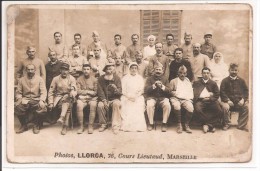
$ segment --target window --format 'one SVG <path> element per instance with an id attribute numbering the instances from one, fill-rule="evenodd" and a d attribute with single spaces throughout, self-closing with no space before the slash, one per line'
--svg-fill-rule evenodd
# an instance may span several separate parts
<path id="1" fill-rule="evenodd" d="M 171 32 L 174 36 L 174 44 L 179 45 L 180 43 L 180 39 L 181 23 L 180 25 L 181 19 L 181 11 L 175 11 L 165 10 L 161 11 L 157 10 L 142 10 L 141 13 L 141 44 L 143 47 L 147 45 L 148 45 L 147 38 L 151 34 L 157 37 L 157 41 L 160 41 L 164 43 L 166 42 L 166 35 Z"/>

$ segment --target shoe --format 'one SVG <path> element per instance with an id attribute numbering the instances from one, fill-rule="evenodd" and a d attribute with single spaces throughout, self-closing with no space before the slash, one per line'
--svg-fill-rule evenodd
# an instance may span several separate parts
<path id="1" fill-rule="evenodd" d="M 103 132 L 106 128 L 107 130 L 107 126 L 102 125 L 99 129 L 99 132 Z"/>
<path id="2" fill-rule="evenodd" d="M 154 129 L 154 124 L 148 124 L 147 129 L 149 130 L 147 131 L 152 131 L 153 127 Z"/>
<path id="3" fill-rule="evenodd" d="M 57 120 L 58 123 L 63 124 L 64 124 L 65 120 L 66 119 L 62 116 Z"/>
<path id="4" fill-rule="evenodd" d="M 162 123 L 161 131 L 164 132 L 168 131 L 167 130 L 167 124 L 166 123 Z"/>
<path id="5" fill-rule="evenodd" d="M 40 127 L 38 125 L 34 125 L 33 128 L 33 132 L 34 134 L 38 134 L 40 131 Z"/>
<path id="6" fill-rule="evenodd" d="M 93 125 L 89 124 L 88 127 L 88 134 L 93 134 Z"/>
<path id="7" fill-rule="evenodd" d="M 187 123 L 186 125 L 185 123 L 185 131 L 188 133 L 192 133 L 192 131 Z"/>
<path id="8" fill-rule="evenodd" d="M 84 127 L 85 126 L 81 125 L 77 132 L 77 134 L 82 134 L 84 131 Z"/>
<path id="9" fill-rule="evenodd" d="M 213 126 L 210 131 L 210 132 L 214 133 L 216 130 L 215 126 L 214 128 Z"/>
<path id="10" fill-rule="evenodd" d="M 203 132 L 206 133 L 210 130 L 209 129 L 208 125 L 203 125 Z"/>
<path id="11" fill-rule="evenodd" d="M 183 129 L 181 123 L 178 123 L 177 130 L 177 131 L 178 134 L 182 133 Z"/>
<path id="12" fill-rule="evenodd" d="M 67 126 L 63 126 L 62 128 L 61 135 L 65 135 L 67 132 Z"/>
<path id="13" fill-rule="evenodd" d="M 230 126 L 227 124 L 225 124 L 222 129 L 225 131 L 227 131 L 228 130 Z"/>
<path id="14" fill-rule="evenodd" d="M 237 129 L 247 132 L 248 132 L 250 131 L 246 128 L 241 128 L 237 127 Z"/>
<path id="15" fill-rule="evenodd" d="M 22 133 L 28 130 L 28 127 L 25 125 L 21 125 L 21 127 L 15 132 L 18 134 Z"/>

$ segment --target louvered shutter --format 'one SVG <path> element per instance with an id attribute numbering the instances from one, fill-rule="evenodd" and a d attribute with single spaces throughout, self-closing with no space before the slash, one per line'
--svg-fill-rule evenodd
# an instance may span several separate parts
<path id="1" fill-rule="evenodd" d="M 180 41 L 180 31 L 181 11 L 174 11 L 166 10 L 162 11 L 156 10 L 144 10 L 142 11 L 141 12 L 141 43 L 143 47 L 147 45 L 148 45 L 147 37 L 152 34 L 156 36 L 157 37 L 157 41 L 162 41 L 164 44 L 166 41 L 166 35 L 171 32 L 174 36 L 174 42 L 177 46 L 178 45 Z"/>

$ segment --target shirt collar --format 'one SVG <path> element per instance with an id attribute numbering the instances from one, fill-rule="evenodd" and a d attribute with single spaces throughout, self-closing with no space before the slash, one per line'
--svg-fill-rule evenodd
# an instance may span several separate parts
<path id="1" fill-rule="evenodd" d="M 55 65 L 56 64 L 58 60 L 57 60 L 54 62 L 50 61 L 51 66 L 52 65 Z"/>
<path id="2" fill-rule="evenodd" d="M 202 81 L 205 83 L 207 83 L 209 80 L 210 79 L 206 80 L 205 81 L 202 77 Z"/>
<path id="3" fill-rule="evenodd" d="M 235 77 L 230 76 L 231 81 L 232 80 L 235 80 L 239 78 L 237 76 Z"/>

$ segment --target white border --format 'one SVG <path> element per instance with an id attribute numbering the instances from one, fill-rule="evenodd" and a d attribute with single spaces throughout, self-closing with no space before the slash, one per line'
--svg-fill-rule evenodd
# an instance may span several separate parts
<path id="1" fill-rule="evenodd" d="M 145 168 L 151 170 L 163 169 L 172 168 L 179 170 L 183 169 L 188 170 L 199 170 L 209 168 L 212 170 L 229 170 L 230 167 L 233 170 L 260 170 L 260 156 L 259 143 L 260 145 L 259 136 L 260 120 L 259 113 L 259 109 L 256 108 L 258 101 L 256 101 L 260 98 L 259 87 L 258 89 L 260 78 L 260 52 L 259 33 L 260 29 L 259 24 L 260 16 L 260 5 L 259 1 L 249 0 L 245 1 L 241 0 L 232 1 L 164 1 L 104 1 L 98 1 L 100 2 L 91 1 L 87 2 L 83 1 L 76 1 L 72 2 L 64 1 L 40 1 L 36 2 L 32 1 L 24 1 L 2 2 L 2 71 L 2 94 L 3 92 L 2 101 L 2 166 L 4 170 L 10 170 L 14 168 L 21 168 L 18 170 L 35 170 L 37 167 L 37 170 L 56 170 L 57 168 L 69 170 L 73 170 L 76 168 L 80 169 L 87 168 L 88 170 L 103 169 L 120 169 L 118 168 L 138 169 Z M 247 163 L 218 163 L 210 164 L 212 163 L 194 164 L 65 164 L 61 165 L 49 164 L 12 164 L 7 162 L 6 155 L 6 95 L 6 78 L 7 46 L 7 36 L 6 13 L 6 9 L 8 5 L 13 4 L 77 4 L 75 3 L 86 4 L 91 4 L 95 3 L 102 4 L 160 4 L 184 3 L 182 4 L 191 3 L 209 3 L 207 4 L 216 3 L 246 3 L 251 5 L 253 10 L 253 79 L 253 105 L 254 120 L 258 122 L 253 122 L 253 153 L 251 162 Z"/>

